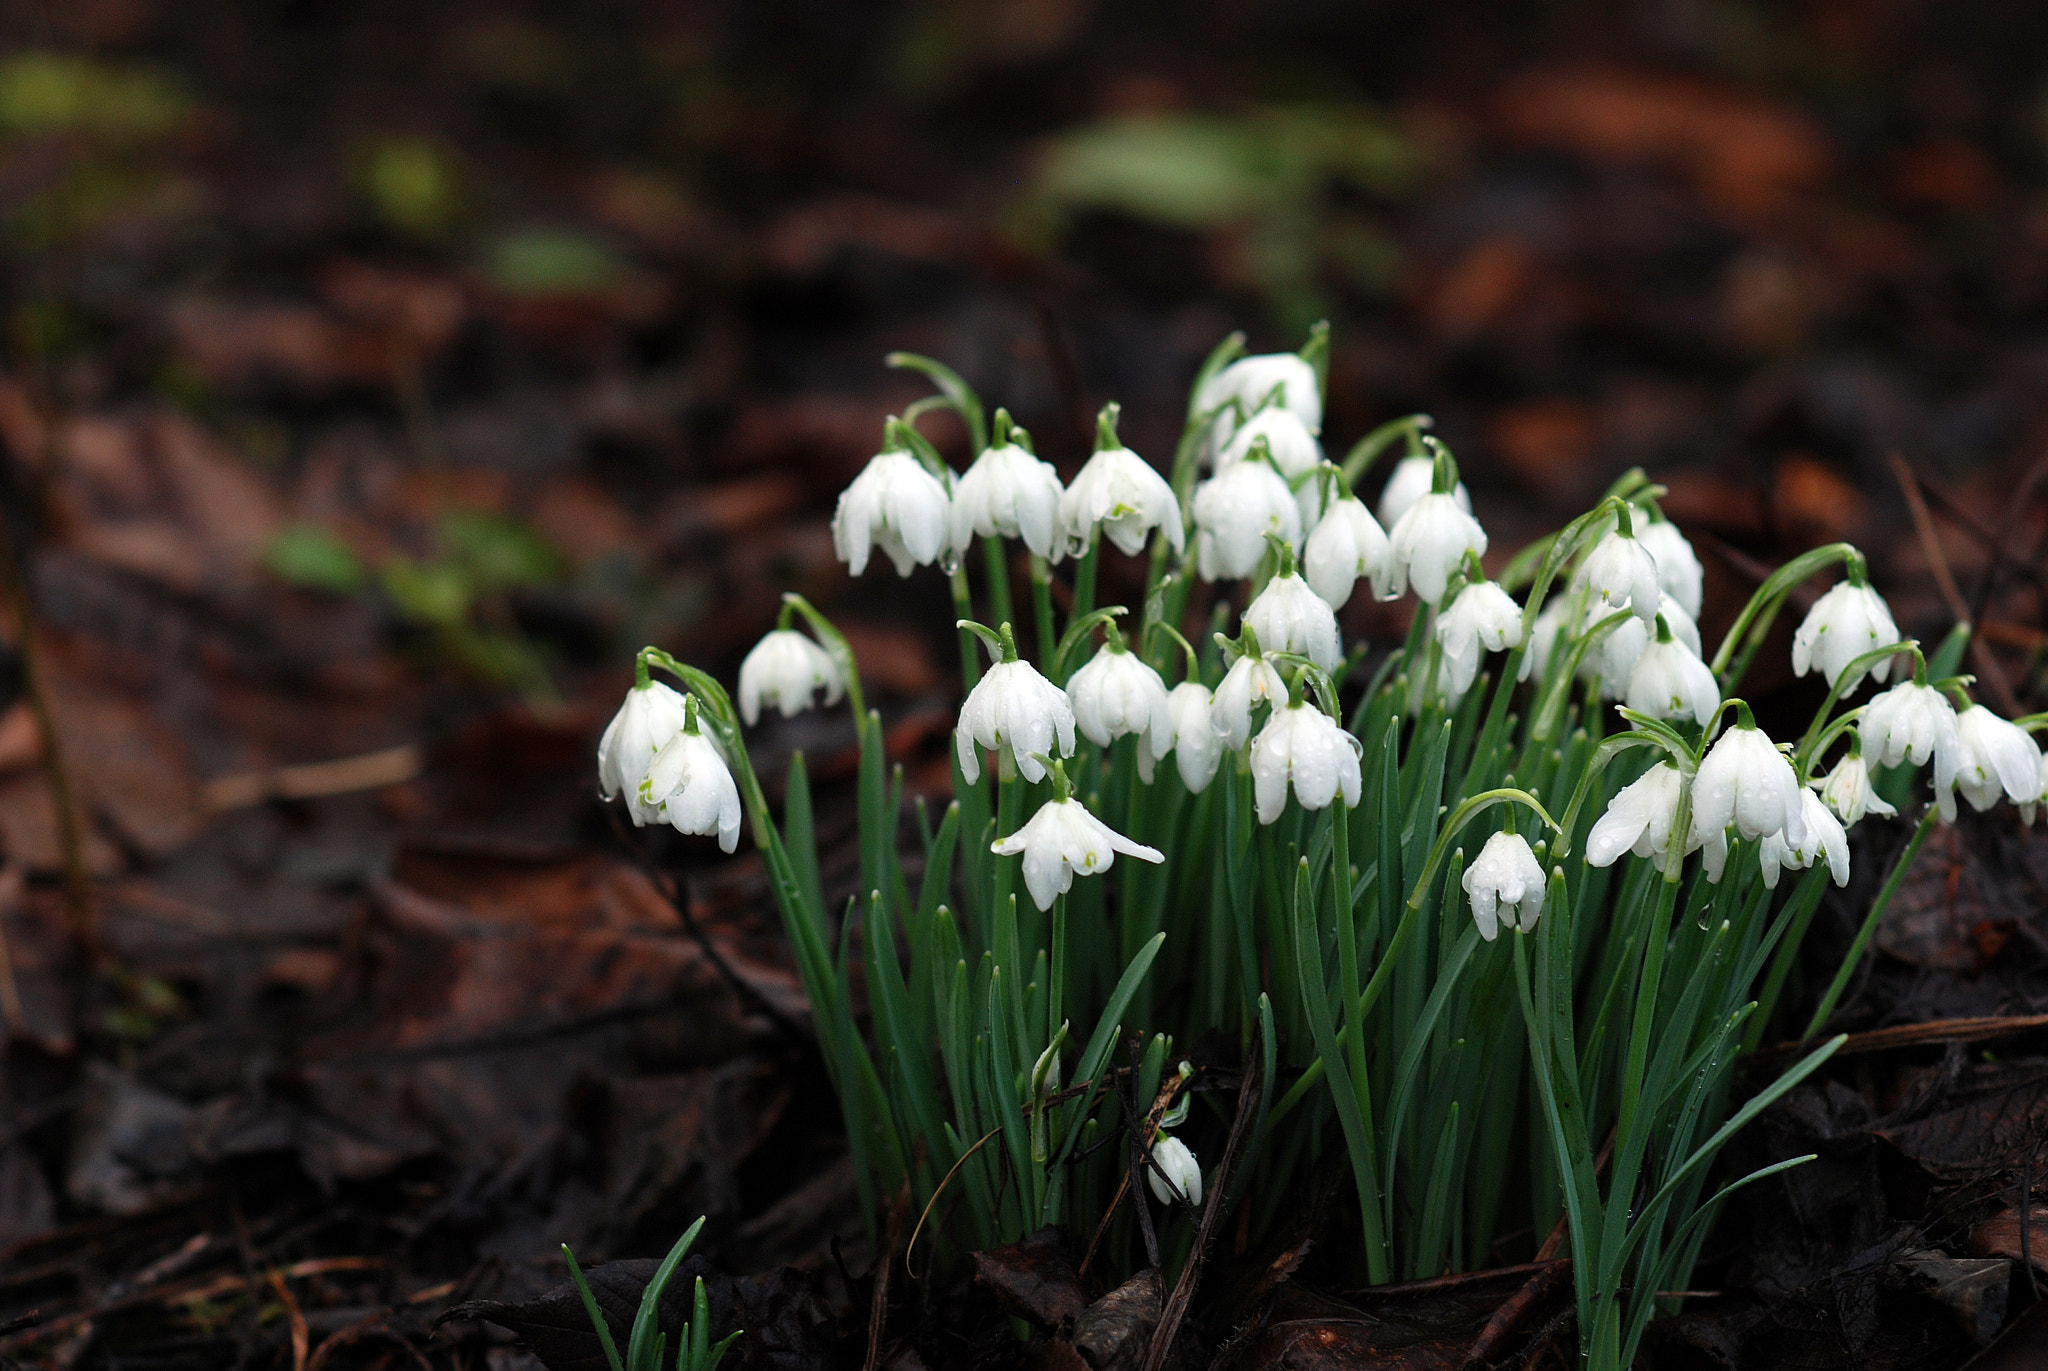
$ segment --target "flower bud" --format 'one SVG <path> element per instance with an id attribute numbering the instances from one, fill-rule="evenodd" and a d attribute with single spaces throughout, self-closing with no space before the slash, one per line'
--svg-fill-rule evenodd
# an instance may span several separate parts
<path id="1" fill-rule="evenodd" d="M 1697 620 L 1703 603 L 1703 568 L 1692 546 L 1674 524 L 1659 518 L 1654 521 L 1637 520 L 1635 530 L 1638 540 L 1651 555 L 1656 564 L 1658 580 L 1663 591 L 1679 604 L 1690 618 Z"/>
<path id="2" fill-rule="evenodd" d="M 1159 1170 L 1147 1170 L 1148 1183 L 1156 1199 L 1162 1204 L 1171 1205 L 1184 1198 L 1190 1206 L 1200 1207 L 1203 1193 L 1203 1179 L 1197 1159 L 1188 1147 L 1177 1139 L 1162 1133 L 1153 1147 L 1152 1156 Z"/>
<path id="3" fill-rule="evenodd" d="M 1195 406 L 1198 413 L 1209 413 L 1233 401 L 1244 416 L 1251 417 L 1269 403 L 1296 418 L 1312 434 L 1320 432 L 1323 405 L 1320 385 L 1313 365 L 1296 353 L 1278 353 L 1243 357 L 1223 368 L 1205 382 L 1196 395 Z M 1230 442 L 1236 417 L 1226 410 L 1218 419 L 1218 444 Z"/>
<path id="4" fill-rule="evenodd" d="M 1419 498 L 1433 491 L 1435 463 L 1431 456 L 1415 455 L 1402 458 L 1395 466 L 1384 487 L 1377 508 L 1378 521 L 1384 528 L 1391 529 Z M 1453 498 L 1463 512 L 1470 515 L 1472 507 L 1469 493 L 1461 480 L 1452 491 Z"/>
<path id="5" fill-rule="evenodd" d="M 1172 749 L 1182 782 L 1190 793 L 1201 793 L 1213 778 L 1224 750 L 1225 739 L 1212 725 L 1213 697 L 1208 688 L 1197 681 L 1187 681 L 1173 688 L 1168 697 Z"/>
<path id="6" fill-rule="evenodd" d="M 1959 755 L 1956 784 L 1977 812 L 1984 812 L 2004 793 L 2017 805 L 2031 806 L 2042 798 L 2043 764 L 2041 752 L 2026 732 L 1979 704 L 1973 704 L 1957 717 Z"/>
<path id="7" fill-rule="evenodd" d="M 1273 467 L 1262 461 L 1244 461 L 1225 469 L 1196 488 L 1192 505 L 1195 522 L 1198 572 L 1203 580 L 1236 579 L 1252 576 L 1267 548 L 1265 536 L 1271 534 L 1298 545 L 1302 533 L 1300 508 L 1289 485 Z"/>
<path id="8" fill-rule="evenodd" d="M 781 628 L 766 634 L 741 663 L 738 681 L 738 703 L 744 721 L 750 726 L 757 723 L 763 703 L 779 708 L 784 718 L 791 718 L 811 706 L 815 692 L 823 690 L 827 707 L 838 702 L 846 686 L 836 660 L 822 647 L 803 633 Z"/>
<path id="9" fill-rule="evenodd" d="M 1429 493 L 1419 497 L 1398 520 L 1390 535 L 1393 592 L 1397 595 L 1411 583 L 1419 599 L 1433 606 L 1443 599 L 1451 573 L 1462 563 L 1467 553 L 1483 555 L 1489 543 L 1481 525 L 1460 507 L 1454 495 Z"/>
<path id="10" fill-rule="evenodd" d="M 1825 780 L 1813 782 L 1819 789 L 1820 797 L 1845 826 L 1854 827 L 1867 813 L 1887 817 L 1896 814 L 1897 810 L 1876 793 L 1867 764 L 1859 751 L 1852 746 L 1851 752 L 1843 758 Z"/>
<path id="11" fill-rule="evenodd" d="M 1309 534 L 1302 558 L 1302 572 L 1311 587 L 1334 609 L 1342 607 L 1351 597 L 1357 579 L 1370 578 L 1374 596 L 1381 596 L 1391 570 L 1391 548 L 1387 535 L 1361 500 L 1347 493 L 1331 504 Z"/>
<path id="12" fill-rule="evenodd" d="M 1480 853 L 1464 873 L 1461 884 L 1468 895 L 1472 915 L 1483 940 L 1494 942 L 1503 922 L 1524 932 L 1534 930 L 1545 900 L 1544 874 L 1526 838 L 1498 831 L 1489 837 Z"/>
<path id="13" fill-rule="evenodd" d="M 863 573 L 874 546 L 879 546 L 891 558 L 901 576 L 907 577 L 915 566 L 936 562 L 951 546 L 951 509 L 946 487 L 906 451 L 878 453 L 839 499 L 831 525 L 835 551 L 854 577 Z"/>
<path id="14" fill-rule="evenodd" d="M 985 450 L 959 479 L 952 496 L 952 537 L 955 548 L 964 551 L 973 537 L 1019 537 L 1033 554 L 1057 561 L 1062 549 L 1057 533 L 1063 492 L 1054 467 L 1013 442 Z"/>

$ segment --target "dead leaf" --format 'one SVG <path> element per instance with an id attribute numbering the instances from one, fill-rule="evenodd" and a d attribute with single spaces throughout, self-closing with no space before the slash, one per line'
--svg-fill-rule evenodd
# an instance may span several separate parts
<path id="1" fill-rule="evenodd" d="M 1138 1366 L 1143 1360 L 1162 1313 L 1163 1301 L 1162 1287 L 1158 1271 L 1148 1268 L 1082 1310 L 1075 1318 L 1069 1340 L 1096 1371 L 1115 1371 Z"/>
<path id="2" fill-rule="evenodd" d="M 1499 326 L 1525 296 L 1535 280 L 1535 261 L 1530 247 L 1516 236 L 1504 235 L 1485 239 L 1465 254 L 1438 282 L 1425 303 L 1424 313 L 1433 333 L 1451 344 L 1469 341 Z"/>
<path id="3" fill-rule="evenodd" d="M 281 384 L 304 392 L 325 393 L 345 384 L 383 384 L 388 374 L 381 348 L 369 333 L 350 330 L 327 312 L 311 305 L 285 301 L 240 301 L 192 295 L 172 303 L 166 312 L 166 322 L 182 360 L 210 384 L 232 390 L 263 384 Z"/>
<path id="4" fill-rule="evenodd" d="M 1012 1245 L 973 1254 L 976 1279 L 991 1289 L 1003 1310 L 1012 1316 L 1029 1319 L 1046 1328 L 1056 1328 L 1080 1313 L 1089 1303 L 1077 1273 L 1066 1235 L 1058 1228 L 1049 1226 Z"/>
<path id="5" fill-rule="evenodd" d="M 1557 397 L 1513 405 L 1496 414 L 1489 429 L 1497 453 L 1526 488 L 1554 502 L 1569 500 L 1587 484 L 1587 463 L 1595 451 L 1598 435 L 1591 408 L 1580 402 Z"/>
<path id="6" fill-rule="evenodd" d="M 40 731 L 33 712 L 25 700 L 16 703 L 0 716 L 0 776 L 33 766 L 40 762 L 42 754 Z"/>
<path id="7" fill-rule="evenodd" d="M 2020 1210 L 2007 1208 L 1978 1224 L 1971 1231 L 1968 1238 L 1969 1251 L 1980 1257 L 1996 1257 L 2016 1261 L 2030 1260 L 2037 1272 L 2048 1276 L 2048 1206 L 2036 1204 L 2028 1209 L 2023 1236 Z"/>

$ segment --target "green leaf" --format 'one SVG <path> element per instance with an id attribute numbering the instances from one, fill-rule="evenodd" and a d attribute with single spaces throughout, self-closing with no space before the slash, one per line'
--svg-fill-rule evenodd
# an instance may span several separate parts
<path id="1" fill-rule="evenodd" d="M 368 583 L 368 571 L 349 544 L 333 532 L 316 524 L 296 524 L 279 531 L 262 557 L 266 568 L 286 583 L 344 595 L 356 593 Z"/>

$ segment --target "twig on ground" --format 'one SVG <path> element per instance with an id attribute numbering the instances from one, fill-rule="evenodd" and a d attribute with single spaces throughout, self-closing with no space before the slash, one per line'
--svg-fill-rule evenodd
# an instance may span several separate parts
<path id="1" fill-rule="evenodd" d="M 902 1234 L 902 1222 L 910 1202 L 909 1180 L 905 1179 L 897 1196 L 888 1206 L 888 1216 L 883 1249 L 876 1267 L 870 1309 L 866 1354 L 863 1363 L 863 1371 L 876 1371 L 879 1364 L 888 1309 L 888 1301 L 892 1271 Z"/>
<path id="2" fill-rule="evenodd" d="M 425 767 L 421 750 L 414 744 L 403 745 L 342 759 L 219 776 L 203 783 L 201 793 L 203 808 L 215 813 L 257 805 L 271 799 L 305 800 L 397 785 L 416 778 Z"/>
<path id="3" fill-rule="evenodd" d="M 1945 605 L 1958 622 L 1971 623 L 1970 611 L 1962 596 L 1944 554 L 1917 475 L 1903 457 L 1895 453 L 1890 458 L 1895 476 L 1908 505 L 1918 537 Z M 2009 681 L 1987 646 L 1973 632 L 1969 646 L 1970 655 L 1986 688 L 1990 692 L 2001 711 L 2009 717 L 2021 712 Z"/>

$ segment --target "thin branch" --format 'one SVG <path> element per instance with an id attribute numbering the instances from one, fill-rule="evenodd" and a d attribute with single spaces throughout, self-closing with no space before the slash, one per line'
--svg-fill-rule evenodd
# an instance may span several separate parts
<path id="1" fill-rule="evenodd" d="M 1957 623 L 1971 623 L 1970 611 L 1961 594 L 1943 551 L 1917 476 L 1902 456 L 1895 453 L 1890 457 L 1895 476 L 1908 505 L 1918 537 L 1941 595 Z M 1973 634 L 1969 643 L 1970 656 L 1984 684 L 2003 713 L 2010 717 L 2021 712 L 2008 679 L 1987 646 Z"/>

